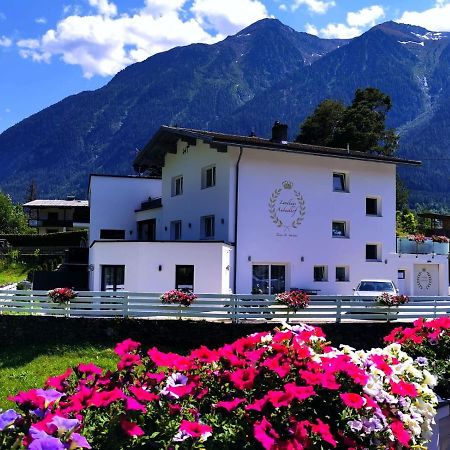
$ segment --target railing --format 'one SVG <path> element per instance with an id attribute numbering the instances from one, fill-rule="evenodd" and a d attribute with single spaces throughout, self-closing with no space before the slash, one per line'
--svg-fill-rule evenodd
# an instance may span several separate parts
<path id="1" fill-rule="evenodd" d="M 411 297 L 409 303 L 396 307 L 383 307 L 376 304 L 373 299 L 360 300 L 350 296 L 313 296 L 307 309 L 291 312 L 285 306 L 274 302 L 274 296 L 229 294 L 198 294 L 198 298 L 188 307 L 161 304 L 159 293 L 105 292 L 79 292 L 77 297 L 66 304 L 53 303 L 47 295 L 47 291 L 20 291 L 0 290 L 0 314 L 17 314 L 74 317 L 111 317 L 138 318 L 183 319 L 224 321 L 236 323 L 251 320 L 257 321 L 288 322 L 302 321 L 307 322 L 344 322 L 364 320 L 389 321 L 410 321 L 420 317 L 433 318 L 450 315 L 450 297 Z"/>
<path id="2" fill-rule="evenodd" d="M 423 242 L 417 242 L 413 240 L 412 241 L 407 238 L 399 237 L 401 238 L 397 238 L 397 253 L 414 254 L 430 254 L 447 255 L 449 252 L 449 243 L 441 242 L 434 242 L 430 239 L 428 239 Z"/>

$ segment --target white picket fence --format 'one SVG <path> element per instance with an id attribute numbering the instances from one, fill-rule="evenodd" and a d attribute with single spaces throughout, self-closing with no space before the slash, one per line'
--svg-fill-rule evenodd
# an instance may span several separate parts
<path id="1" fill-rule="evenodd" d="M 73 317 L 110 317 L 168 319 L 184 319 L 226 321 L 236 323 L 249 320 L 264 321 L 344 322 L 365 320 L 388 321 L 410 321 L 420 317 L 431 318 L 450 315 L 450 297 L 411 297 L 408 303 L 397 308 L 379 307 L 372 298 L 361 300 L 351 296 L 312 296 L 308 308 L 297 312 L 289 311 L 285 306 L 275 302 L 273 296 L 229 294 L 199 294 L 191 306 L 187 307 L 161 304 L 160 293 L 108 292 L 79 292 L 77 297 L 65 305 L 53 303 L 48 297 L 46 291 L 22 291 L 0 290 L 0 314 L 18 314 Z"/>

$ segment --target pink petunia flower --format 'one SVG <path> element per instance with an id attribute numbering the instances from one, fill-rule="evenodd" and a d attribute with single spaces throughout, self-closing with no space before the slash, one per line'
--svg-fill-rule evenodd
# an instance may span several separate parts
<path id="1" fill-rule="evenodd" d="M 363 397 L 358 394 L 354 393 L 342 393 L 341 392 L 340 397 L 346 406 L 356 409 L 360 409 L 361 408 L 365 405 L 366 401 Z"/>
<path id="2" fill-rule="evenodd" d="M 205 441 L 212 433 L 212 428 L 208 425 L 202 424 L 198 422 L 194 422 L 185 420 L 183 420 L 180 425 L 180 431 L 186 433 L 194 438 L 200 438 Z"/>
<path id="3" fill-rule="evenodd" d="M 139 437 L 144 435 L 145 433 L 143 429 L 135 423 L 128 421 L 125 417 L 121 417 L 120 421 L 120 425 L 122 429 L 128 436 L 135 437 Z"/>

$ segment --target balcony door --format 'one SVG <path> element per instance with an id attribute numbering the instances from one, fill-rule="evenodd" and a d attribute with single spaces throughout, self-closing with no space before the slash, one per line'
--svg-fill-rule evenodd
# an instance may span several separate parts
<path id="1" fill-rule="evenodd" d="M 142 221 L 138 222 L 138 239 L 142 241 L 148 241 L 152 242 L 156 240 L 156 219 L 149 219 L 151 220 Z"/>

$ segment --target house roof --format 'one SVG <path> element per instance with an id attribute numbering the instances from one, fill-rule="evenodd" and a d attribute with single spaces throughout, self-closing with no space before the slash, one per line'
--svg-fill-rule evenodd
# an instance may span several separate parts
<path id="1" fill-rule="evenodd" d="M 23 204 L 24 207 L 33 208 L 57 207 L 60 208 L 71 208 L 88 207 L 89 205 L 88 200 L 62 200 L 58 199 L 50 200 L 43 200 L 37 199 Z"/>
<path id="2" fill-rule="evenodd" d="M 136 157 L 133 164 L 136 171 L 142 171 L 152 167 L 163 167 L 166 153 L 176 153 L 178 140 L 180 139 L 191 145 L 195 145 L 197 140 L 201 140 L 221 152 L 227 152 L 227 146 L 238 146 L 278 152 L 305 154 L 338 158 L 353 159 L 385 163 L 417 166 L 421 164 L 420 161 L 412 160 L 357 151 L 291 142 L 274 142 L 268 139 L 251 136 L 244 136 L 177 127 L 161 126 L 158 130 Z"/>

